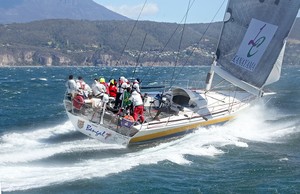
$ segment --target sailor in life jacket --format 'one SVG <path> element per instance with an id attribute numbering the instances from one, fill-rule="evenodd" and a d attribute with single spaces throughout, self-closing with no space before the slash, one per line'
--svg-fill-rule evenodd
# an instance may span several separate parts
<path id="1" fill-rule="evenodd" d="M 116 97 L 115 108 L 114 106 L 115 109 L 120 107 L 121 103 L 122 99 L 121 101 L 121 96 L 124 91 L 123 87 L 121 86 L 126 86 L 122 84 L 125 82 L 126 78 L 123 76 L 122 75 L 119 79 L 117 86 L 117 93 Z"/>
<path id="2" fill-rule="evenodd" d="M 134 108 L 133 115 L 135 121 L 138 121 L 138 118 L 140 118 L 140 122 L 143 123 L 145 121 L 144 116 L 144 107 L 141 95 L 136 91 L 133 91 L 131 95 L 130 99 L 132 103 Z"/>
<path id="3" fill-rule="evenodd" d="M 110 79 L 109 92 L 109 96 L 114 98 L 115 100 L 117 96 L 117 84 L 116 80 L 112 79 L 111 81 Z"/>
<path id="4" fill-rule="evenodd" d="M 91 93 L 91 89 L 89 85 L 85 83 L 85 80 L 84 82 L 83 77 L 79 76 L 77 80 L 76 79 L 77 88 L 79 92 L 84 98 L 88 98 L 88 94 Z"/>
<path id="5" fill-rule="evenodd" d="M 133 83 L 132 88 L 134 92 L 134 90 L 137 91 L 139 93 L 141 93 L 138 79 L 137 79 L 133 81 Z"/>
<path id="6" fill-rule="evenodd" d="M 131 88 L 124 85 L 125 88 L 124 89 L 123 87 L 124 91 L 121 95 L 120 97 L 121 103 L 122 104 L 121 107 L 124 108 L 129 109 L 131 104 L 130 98 L 131 96 Z"/>
<path id="7" fill-rule="evenodd" d="M 102 83 L 101 85 L 95 77 L 94 82 L 92 85 L 92 91 L 94 96 L 98 98 L 101 98 L 99 97 L 103 96 L 104 93 L 106 93 L 106 88 Z"/>
<path id="8" fill-rule="evenodd" d="M 105 87 L 105 93 L 108 94 L 109 94 L 109 87 L 107 83 L 105 82 L 105 78 L 101 77 L 99 80 L 100 84 L 104 85 Z"/>
<path id="9" fill-rule="evenodd" d="M 75 96 L 75 92 L 76 94 L 78 87 L 77 89 L 77 85 L 74 79 L 73 80 L 73 75 L 69 75 L 68 81 L 67 81 L 65 85 L 66 85 L 67 91 L 68 97 L 69 95 L 70 100 L 74 98 Z"/>

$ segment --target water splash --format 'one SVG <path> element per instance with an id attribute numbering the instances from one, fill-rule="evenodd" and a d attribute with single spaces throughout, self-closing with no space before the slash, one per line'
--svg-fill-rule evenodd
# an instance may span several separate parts
<path id="1" fill-rule="evenodd" d="M 257 141 L 271 143 L 282 143 L 285 136 L 300 132 L 300 130 L 295 120 L 291 119 L 285 119 L 286 115 L 281 115 L 273 110 L 267 110 L 262 106 L 258 105 L 251 108 L 242 114 L 235 120 L 224 125 L 213 126 L 206 128 L 200 128 L 194 132 L 178 139 L 142 149 L 127 149 L 121 146 L 103 144 L 95 140 L 87 138 L 73 141 L 50 142 L 45 140 L 69 134 L 76 133 L 70 121 L 57 126 L 24 132 L 17 132 L 4 134 L 0 140 L 0 182 L 2 182 L 2 191 L 8 191 L 23 190 L 42 187 L 55 184 L 59 184 L 78 180 L 95 178 L 123 172 L 141 165 L 157 164 L 159 162 L 167 160 L 180 165 L 188 165 L 192 163 L 186 156 L 187 155 L 210 157 L 216 157 L 225 153 L 224 146 L 231 145 L 248 149 L 248 141 Z M 67 158 L 69 153 L 84 153 L 96 150 L 96 154 L 90 158 L 86 158 L 79 154 L 80 160 L 61 164 L 44 163 L 49 157 L 57 155 L 66 155 Z M 279 161 L 286 161 L 285 157 Z"/>

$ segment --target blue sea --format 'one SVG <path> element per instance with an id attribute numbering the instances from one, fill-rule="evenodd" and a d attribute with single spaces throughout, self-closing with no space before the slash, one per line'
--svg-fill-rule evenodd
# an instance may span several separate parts
<path id="1" fill-rule="evenodd" d="M 107 145 L 90 138 L 76 131 L 67 117 L 62 103 L 65 90 L 65 83 L 69 74 L 76 76 L 82 76 L 89 85 L 95 77 L 117 78 L 122 75 L 132 79 L 138 77 L 142 80 L 160 84 L 166 79 L 174 78 L 174 84 L 183 83 L 180 78 L 204 82 L 208 67 L 187 67 L 174 69 L 170 67 L 142 68 L 129 68 L 121 67 L 117 69 L 100 67 L 20 67 L 16 68 L 0 68 L 0 94 L 1 98 L 0 113 L 0 185 L 2 193 L 29 194 L 60 193 L 64 194 L 85 193 L 139 193 L 147 194 L 158 193 L 182 193 L 186 194 L 229 193 L 300 193 L 300 67 L 284 67 L 280 81 L 269 86 L 268 89 L 277 93 L 271 98 L 255 105 L 232 121 L 221 125 L 200 128 L 184 136 L 152 143 L 125 147 L 118 145 Z"/>

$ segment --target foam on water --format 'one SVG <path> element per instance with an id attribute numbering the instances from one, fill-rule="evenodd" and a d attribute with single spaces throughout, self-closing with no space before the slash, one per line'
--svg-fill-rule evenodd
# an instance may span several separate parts
<path id="1" fill-rule="evenodd" d="M 37 160 L 41 159 L 46 158 L 59 153 L 63 153 L 80 150 L 81 151 L 87 150 L 91 150 L 100 146 L 96 140 L 92 139 L 77 140 L 70 142 L 63 142 L 56 144 L 50 144 L 42 140 L 52 137 L 74 132 L 75 130 L 70 122 L 63 123 L 64 124 L 51 128 L 40 129 L 28 132 L 16 132 L 3 135 L 0 139 L 1 144 L 0 155 L 0 165 L 4 164 L 23 163 Z"/>
<path id="2" fill-rule="evenodd" d="M 280 119 L 285 117 L 284 115 L 280 115 L 277 111 L 271 110 L 265 110 L 266 106 L 256 105 L 239 115 L 238 119 L 229 122 L 223 126 L 221 131 L 237 138 L 246 139 L 251 141 L 255 141 L 271 143 L 279 143 L 284 142 L 284 137 L 294 133 L 299 133 L 300 129 L 297 125 L 297 121 L 293 120 Z M 278 120 L 284 120 L 279 122 Z"/>
<path id="3" fill-rule="evenodd" d="M 285 121 L 274 124 L 267 121 L 271 119 L 276 120 L 279 115 L 274 111 L 267 111 L 261 106 L 255 106 L 242 114 L 235 120 L 222 126 L 212 126 L 208 128 L 201 128 L 194 132 L 178 139 L 140 150 L 121 153 L 113 150 L 127 149 L 117 145 L 106 145 L 92 139 L 77 140 L 66 142 L 48 143 L 42 140 L 56 136 L 72 133 L 74 133 L 74 129 L 70 122 L 53 127 L 24 132 L 7 133 L 0 138 L 0 170 L 2 186 L 3 191 L 23 190 L 67 182 L 98 177 L 104 177 L 110 174 L 120 173 L 141 165 L 157 164 L 159 162 L 167 160 L 180 165 L 187 165 L 193 162 L 187 159 L 186 155 L 202 156 L 207 157 L 215 157 L 226 152 L 223 151 L 225 145 L 231 145 L 248 149 L 247 141 L 257 141 L 275 143 L 279 143 L 284 141 L 284 136 L 300 132 L 294 121 Z M 83 152 L 92 150 L 110 151 L 110 155 L 105 157 L 100 155 L 90 158 L 64 164 L 60 166 L 33 162 L 58 154 L 74 152 Z M 279 161 L 285 161 L 289 159 L 284 158 Z"/>

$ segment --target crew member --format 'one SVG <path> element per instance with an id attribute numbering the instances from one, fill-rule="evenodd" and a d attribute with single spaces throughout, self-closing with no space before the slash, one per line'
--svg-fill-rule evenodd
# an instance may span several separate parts
<path id="1" fill-rule="evenodd" d="M 75 80 L 73 79 L 73 75 L 69 75 L 68 81 L 67 81 L 65 85 L 66 85 L 67 89 L 67 93 L 68 97 L 70 100 L 74 98 L 75 96 L 75 94 L 77 90 L 77 86 Z"/>
<path id="2" fill-rule="evenodd" d="M 132 103 L 134 108 L 133 115 L 135 121 L 139 121 L 137 120 L 140 119 L 140 122 L 143 123 L 145 121 L 144 116 L 144 107 L 141 95 L 136 91 L 133 91 L 131 95 L 130 99 Z"/>

